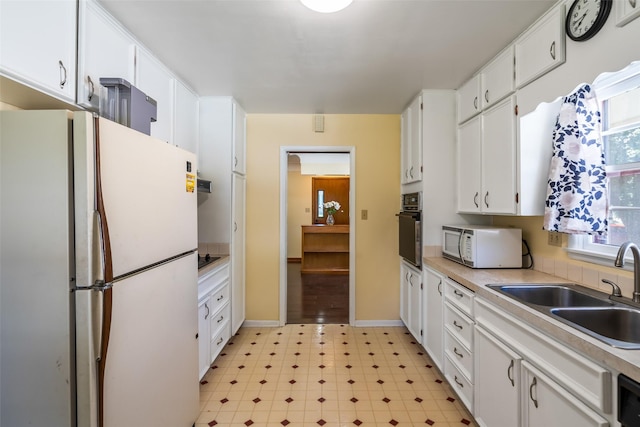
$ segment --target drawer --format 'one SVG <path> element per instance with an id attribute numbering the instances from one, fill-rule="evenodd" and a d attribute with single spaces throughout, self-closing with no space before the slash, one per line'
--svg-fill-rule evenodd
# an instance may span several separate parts
<path id="1" fill-rule="evenodd" d="M 450 279 L 445 279 L 445 299 L 447 300 L 464 313 L 470 317 L 473 317 L 473 303 L 474 293 L 458 283 Z"/>
<path id="2" fill-rule="evenodd" d="M 198 294 L 200 298 L 208 294 L 214 289 L 219 286 L 226 281 L 228 282 L 230 274 L 229 273 L 229 263 L 230 262 L 226 261 L 212 270 L 206 273 L 198 279 Z"/>
<path id="3" fill-rule="evenodd" d="M 210 344 L 211 362 L 215 359 L 222 350 L 226 344 L 229 340 L 231 335 L 231 322 L 227 321 L 222 326 L 218 333 L 212 337 Z"/>
<path id="4" fill-rule="evenodd" d="M 470 412 L 473 413 L 473 384 L 467 380 L 450 358 L 446 354 L 444 367 L 445 371 L 445 378 L 447 379 L 451 386 L 458 395 L 460 399 Z"/>
<path id="5" fill-rule="evenodd" d="M 448 301 L 445 302 L 444 317 L 444 322 L 445 330 L 451 333 L 467 350 L 471 351 L 473 343 L 473 322 L 464 314 L 457 309 Z"/>
<path id="6" fill-rule="evenodd" d="M 210 320 L 210 334 L 212 338 L 223 328 L 225 324 L 230 318 L 231 304 L 227 303 L 218 311 L 211 315 Z"/>
<path id="7" fill-rule="evenodd" d="M 212 313 L 217 311 L 230 300 L 229 285 L 228 281 L 226 281 L 225 284 L 212 294 L 210 301 L 211 309 Z"/>
<path id="8" fill-rule="evenodd" d="M 461 373 L 468 379 L 466 380 L 473 382 L 473 357 L 471 352 L 464 346 L 447 330 L 445 333 L 445 353 L 456 366 Z"/>

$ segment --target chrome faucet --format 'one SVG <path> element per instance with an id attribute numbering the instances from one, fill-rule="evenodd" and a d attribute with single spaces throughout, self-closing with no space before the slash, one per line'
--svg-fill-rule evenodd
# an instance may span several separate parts
<path id="1" fill-rule="evenodd" d="M 624 266 L 624 259 L 626 252 L 630 248 L 633 256 L 634 264 L 634 284 L 633 301 L 639 304 L 640 300 L 640 251 L 637 245 L 630 241 L 627 241 L 622 244 L 619 249 L 614 263 L 615 266 L 620 268 Z"/>

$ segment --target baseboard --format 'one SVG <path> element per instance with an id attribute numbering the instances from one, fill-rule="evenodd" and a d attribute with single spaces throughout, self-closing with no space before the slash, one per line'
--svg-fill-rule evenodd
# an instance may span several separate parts
<path id="1" fill-rule="evenodd" d="M 355 327 L 401 327 L 405 324 L 400 320 L 356 320 L 354 324 Z"/>
<path id="2" fill-rule="evenodd" d="M 242 325 L 244 327 L 279 327 L 280 325 L 279 321 L 277 320 L 245 320 Z"/>
<path id="3" fill-rule="evenodd" d="M 293 257 L 295 258 L 287 258 L 287 263 L 301 263 L 301 258 L 297 258 Z"/>

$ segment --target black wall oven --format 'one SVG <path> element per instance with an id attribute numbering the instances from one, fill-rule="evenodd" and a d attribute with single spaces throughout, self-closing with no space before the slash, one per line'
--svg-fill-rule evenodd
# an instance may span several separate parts
<path id="1" fill-rule="evenodd" d="M 405 260 L 420 269 L 422 261 L 422 242 L 421 219 L 422 214 L 421 207 L 421 192 L 402 194 L 402 211 L 398 214 L 399 220 L 399 255 Z"/>

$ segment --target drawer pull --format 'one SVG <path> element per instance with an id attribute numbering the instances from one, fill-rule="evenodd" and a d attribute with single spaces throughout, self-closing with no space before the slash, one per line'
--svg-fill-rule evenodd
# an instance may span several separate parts
<path id="1" fill-rule="evenodd" d="M 453 351 L 455 355 L 459 357 L 459 358 L 463 358 L 464 357 L 463 354 L 458 352 L 457 347 L 454 347 Z"/>
<path id="2" fill-rule="evenodd" d="M 537 384 L 537 380 L 536 377 L 534 377 L 531 384 L 529 388 L 529 394 L 530 398 L 534 404 L 535 408 L 538 408 L 538 400 L 535 398 L 533 396 L 534 386 L 535 388 Z"/>
<path id="3" fill-rule="evenodd" d="M 507 370 L 507 375 L 509 380 L 510 380 L 512 387 L 515 387 L 515 384 L 513 376 L 514 360 L 512 359 L 509 366 Z"/>
<path id="4" fill-rule="evenodd" d="M 463 326 L 458 324 L 456 320 L 453 321 L 453 326 L 454 326 L 461 330 L 463 329 Z"/>
<path id="5" fill-rule="evenodd" d="M 224 340 L 224 339 L 222 336 L 217 343 L 216 341 L 216 345 L 220 345 Z"/>
<path id="6" fill-rule="evenodd" d="M 454 290 L 454 294 L 458 297 L 460 298 L 464 297 L 464 294 L 461 292 L 457 290 Z"/>
<path id="7" fill-rule="evenodd" d="M 224 295 L 220 295 L 216 300 L 217 302 L 221 301 L 224 297 Z"/>
<path id="8" fill-rule="evenodd" d="M 224 316 L 220 316 L 220 317 L 217 321 L 217 323 L 219 323 L 224 320 Z"/>
<path id="9" fill-rule="evenodd" d="M 454 380 L 458 386 L 461 386 L 459 387 L 464 388 L 463 382 L 462 384 L 458 379 L 457 376 L 454 376 Z"/>

